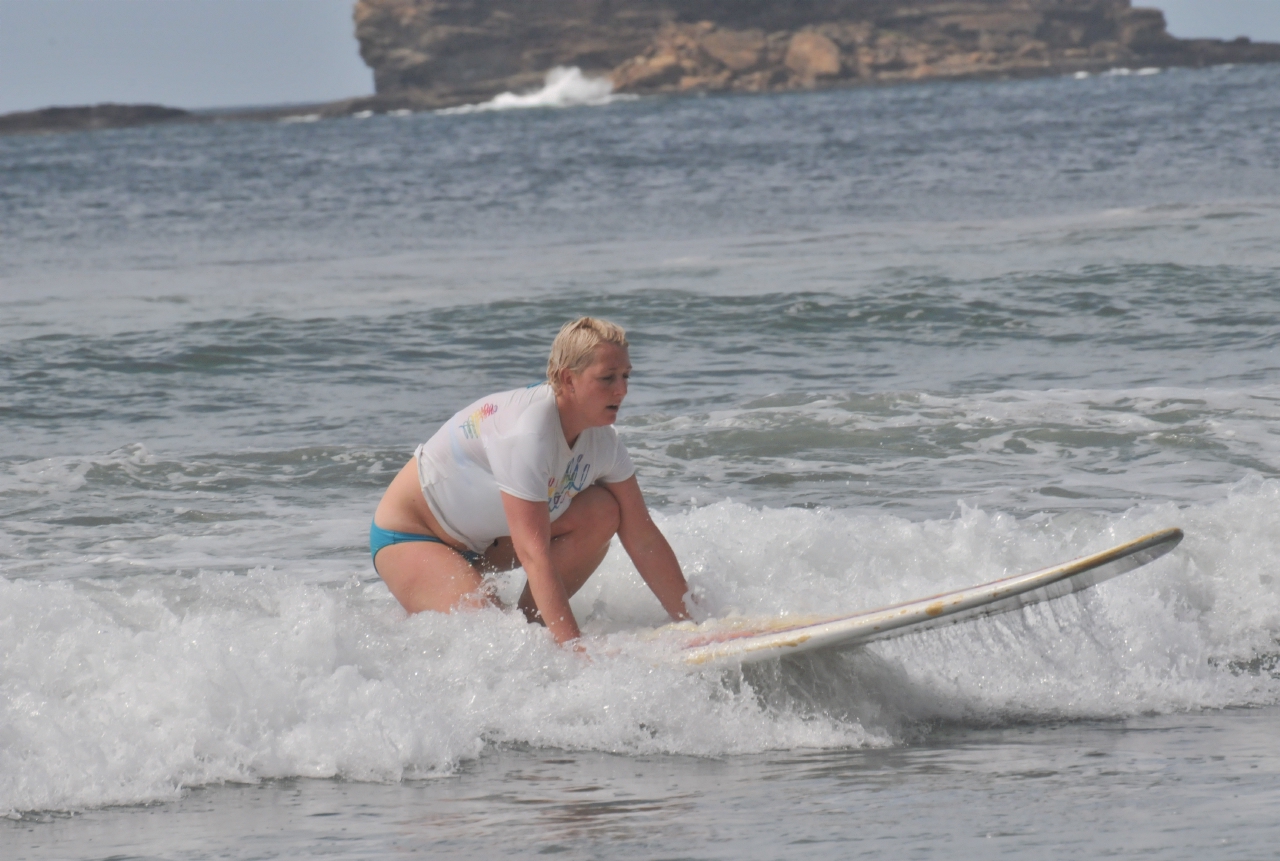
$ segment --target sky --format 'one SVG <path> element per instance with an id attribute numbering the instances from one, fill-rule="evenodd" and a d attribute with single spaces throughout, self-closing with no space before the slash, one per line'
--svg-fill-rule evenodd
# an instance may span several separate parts
<path id="1" fill-rule="evenodd" d="M 101 102 L 156 103 L 191 109 L 326 101 L 373 93 L 372 75 L 360 59 L 351 16 L 354 0 L 0 0 L 0 113 L 58 105 L 92 104 Z M 1260 41 L 1280 41 L 1280 0 L 1138 0 L 1134 5 L 1163 8 L 1172 33 L 1178 36 L 1233 38 L 1243 34 Z"/>

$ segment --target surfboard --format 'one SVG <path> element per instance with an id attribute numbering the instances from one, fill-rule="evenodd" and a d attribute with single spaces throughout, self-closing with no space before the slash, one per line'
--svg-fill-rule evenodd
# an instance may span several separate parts
<path id="1" fill-rule="evenodd" d="M 697 624 L 680 622 L 657 629 L 655 634 L 663 639 L 674 637 L 680 642 L 676 656 L 688 664 L 751 663 L 814 651 L 843 649 L 939 627 L 1006 613 L 1083 590 L 1149 563 L 1172 550 L 1184 538 L 1181 529 L 1169 528 L 1137 538 L 1109 549 L 1054 566 L 942 594 L 846 616 L 794 618 L 766 620 L 731 617 Z"/>

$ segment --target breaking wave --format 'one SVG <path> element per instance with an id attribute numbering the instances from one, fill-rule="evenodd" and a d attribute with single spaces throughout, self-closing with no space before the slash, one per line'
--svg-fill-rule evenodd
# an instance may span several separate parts
<path id="1" fill-rule="evenodd" d="M 821 509 L 763 509 L 725 500 L 661 516 L 707 613 L 794 614 L 866 609 L 1061 561 L 1164 526 L 1181 525 L 1189 537 L 1170 557 L 1090 591 L 1002 617 L 907 637 L 859 651 L 795 659 L 730 671 L 686 668 L 637 643 L 636 630 L 662 623 L 662 612 L 617 547 L 574 604 L 591 643 L 589 660 L 553 646 L 545 632 L 504 611 L 406 617 L 378 580 L 351 574 L 339 582 L 316 582 L 303 570 L 155 572 L 62 580 L 0 578 L 0 811 L 62 809 L 173 798 L 186 786 L 301 776 L 384 782 L 449 774 L 487 749 L 510 745 L 642 754 L 722 755 L 784 749 L 892 746 L 942 722 L 985 725 L 1280 702 L 1276 665 L 1280 630 L 1280 482 L 1254 479 L 1204 506 L 1161 503 L 1111 515 L 1070 512 L 1022 519 L 965 507 L 952 518 L 914 522 L 894 515 Z M 523 581 L 512 575 L 500 587 L 512 599 Z"/>
<path id="2" fill-rule="evenodd" d="M 444 109 L 436 112 L 442 114 L 457 114 L 535 108 L 560 108 L 582 106 L 602 106 L 616 101 L 636 98 L 632 96 L 614 94 L 612 82 L 607 78 L 587 78 L 578 67 L 556 67 L 547 72 L 544 87 L 531 93 L 519 94 L 508 92 L 500 94 L 487 102 Z"/>

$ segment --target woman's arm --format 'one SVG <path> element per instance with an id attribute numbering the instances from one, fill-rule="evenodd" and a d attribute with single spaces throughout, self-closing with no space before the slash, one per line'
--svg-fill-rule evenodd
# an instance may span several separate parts
<path id="1" fill-rule="evenodd" d="M 617 500 L 620 508 L 620 524 L 617 534 L 623 546 L 639 572 L 670 616 L 676 620 L 688 620 L 690 616 L 684 602 L 688 587 L 676 557 L 665 537 L 653 522 L 635 476 L 622 482 L 604 484 Z"/>
<path id="2" fill-rule="evenodd" d="M 580 631 L 572 612 L 563 582 L 553 569 L 550 556 L 551 526 L 548 508 L 546 502 L 530 502 L 501 491 L 501 497 L 515 552 L 526 573 L 530 589 L 540 615 L 557 642 L 561 644 L 579 638 Z"/>

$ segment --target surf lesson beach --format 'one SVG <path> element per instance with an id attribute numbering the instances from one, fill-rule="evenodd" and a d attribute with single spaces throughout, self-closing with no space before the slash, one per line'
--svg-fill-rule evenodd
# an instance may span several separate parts
<path id="1" fill-rule="evenodd" d="M 0 474 L 1 848 L 6 859 L 536 856 L 725 858 L 1139 854 L 1165 859 L 1265 857 L 1275 841 L 1279 520 L 1277 336 L 1280 212 L 1278 65 L 1202 67 L 1129 67 L 1029 78 L 688 95 L 607 93 L 589 74 L 535 81 L 516 104 L 295 120 L 182 123 L 0 138 L 0 361 L 5 444 Z M 617 544 L 571 606 L 596 656 L 584 663 L 512 612 L 406 615 L 369 565 L 368 521 L 384 488 L 419 443 L 474 397 L 538 381 L 558 326 L 584 313 L 625 324 L 635 373 L 617 424 L 658 523 L 710 616 L 800 617 L 881 607 L 1061 562 L 1173 525 L 1186 536 L 1166 557 L 1083 592 L 1014 613 L 850 650 L 715 669 L 662 663 L 634 643 L 667 617 Z M 524 587 L 518 570 L 497 583 L 509 601 Z"/>

